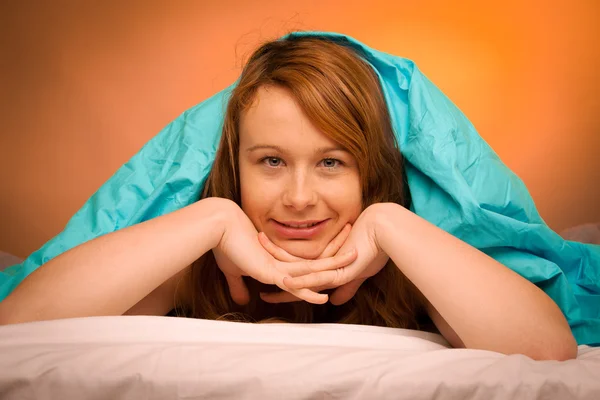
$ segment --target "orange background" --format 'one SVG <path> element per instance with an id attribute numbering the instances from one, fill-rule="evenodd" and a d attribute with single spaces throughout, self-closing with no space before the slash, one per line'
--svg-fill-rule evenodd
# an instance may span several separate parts
<path id="1" fill-rule="evenodd" d="M 263 40 L 278 37 L 292 29 L 335 31 L 348 34 L 372 47 L 409 58 L 464 111 L 481 134 L 507 164 L 525 181 L 543 218 L 556 231 L 584 222 L 600 221 L 600 90 L 599 1 L 524 2 L 508 0 L 492 6 L 480 1 L 272 1 L 62 1 L 2 1 L 0 17 L 0 249 L 24 257 L 56 235 L 96 189 L 152 137 L 179 114 L 235 81 L 245 57 Z"/>

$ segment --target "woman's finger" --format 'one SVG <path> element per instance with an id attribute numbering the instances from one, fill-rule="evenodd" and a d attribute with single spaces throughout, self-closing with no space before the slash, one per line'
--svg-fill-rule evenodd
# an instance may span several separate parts
<path id="1" fill-rule="evenodd" d="M 318 272 L 296 277 L 288 277 L 284 278 L 284 285 L 292 290 L 297 289 L 323 286 L 327 285 L 331 285 L 335 287 L 343 285 L 354 279 L 348 267 L 343 267 L 338 269 Z"/>
<path id="2" fill-rule="evenodd" d="M 356 293 L 366 278 L 357 278 L 339 287 L 331 294 L 330 298 L 330 302 L 334 305 L 338 306 L 343 304 L 350 300 Z"/>
<path id="3" fill-rule="evenodd" d="M 261 292 L 260 296 L 262 300 L 268 303 L 285 303 L 301 301 L 303 300 L 289 292 L 283 291 L 281 292 Z M 311 288 L 311 290 L 315 292 L 319 292 L 326 289 L 330 289 L 332 286 L 325 286 L 317 288 Z"/>
<path id="4" fill-rule="evenodd" d="M 261 276 L 256 276 L 255 279 L 268 284 L 274 284 L 281 289 L 286 292 L 288 292 L 300 299 L 314 304 L 322 304 L 327 303 L 328 299 L 329 298 L 327 294 L 323 294 L 317 293 L 311 290 L 306 288 L 302 288 L 292 289 L 285 285 L 285 279 L 290 277 L 283 274 L 279 271 L 274 268 L 270 277 L 266 279 L 263 279 L 267 277 Z"/>
<path id="5" fill-rule="evenodd" d="M 336 236 L 326 247 L 319 257 L 319 259 L 328 258 L 334 256 L 339 250 L 343 245 L 348 237 L 351 231 L 351 224 L 346 224 L 342 230 Z"/>
<path id="6" fill-rule="evenodd" d="M 263 283 L 274 284 L 284 291 L 289 292 L 301 299 L 310 303 L 317 304 L 323 304 L 328 302 L 328 295 L 318 293 L 306 288 L 291 289 L 285 285 L 285 279 L 290 277 L 276 268 L 268 268 L 269 272 L 265 274 L 265 272 L 252 275 L 254 278 Z"/>
<path id="7" fill-rule="evenodd" d="M 274 258 L 280 261 L 289 262 L 293 262 L 302 260 L 302 259 L 289 254 L 284 250 L 277 246 L 268 238 L 264 232 L 259 232 L 258 237 L 260 243 L 266 251 L 270 253 Z"/>
<path id="8" fill-rule="evenodd" d="M 282 269 L 288 276 L 295 277 L 306 275 L 313 273 L 331 270 L 335 270 L 346 266 L 352 263 L 358 256 L 356 249 L 352 249 L 352 250 L 336 256 L 323 259 L 311 260 L 306 260 L 290 263 L 282 263 L 277 267 Z M 322 285 L 314 285 L 314 287 L 320 286 Z"/>
<path id="9" fill-rule="evenodd" d="M 356 249 L 352 249 L 346 253 L 329 258 L 320 260 L 309 260 L 293 262 L 287 262 L 275 261 L 276 265 L 269 268 L 258 268 L 252 271 L 248 271 L 248 274 L 258 281 L 268 284 L 275 284 L 281 289 L 291 293 L 297 297 L 308 302 L 316 304 L 323 304 L 327 302 L 329 298 L 327 294 L 316 293 L 308 288 L 324 286 L 332 282 L 319 283 L 312 285 L 300 285 L 292 287 L 287 286 L 285 279 L 289 279 L 299 275 L 305 275 L 298 277 L 311 276 L 316 271 L 328 270 L 328 272 L 341 271 L 346 266 L 350 264 L 356 259 L 357 255 Z M 336 287 L 347 282 L 342 282 L 331 287 Z M 297 275 L 292 274 L 295 271 Z"/>
<path id="10" fill-rule="evenodd" d="M 288 288 L 287 290 L 293 295 L 297 297 L 310 303 L 317 304 L 324 304 L 328 302 L 329 296 L 326 294 L 321 294 L 305 288 L 292 290 Z"/>

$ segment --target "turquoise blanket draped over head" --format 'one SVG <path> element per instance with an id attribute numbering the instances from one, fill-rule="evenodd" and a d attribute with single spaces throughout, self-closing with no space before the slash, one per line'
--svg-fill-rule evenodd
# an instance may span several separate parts
<path id="1" fill-rule="evenodd" d="M 406 170 L 413 203 L 411 211 L 482 251 L 518 273 L 545 291 L 562 309 L 579 344 L 600 345 L 600 246 L 565 241 L 545 224 L 524 184 L 499 158 L 481 137 L 463 113 L 433 84 L 422 74 L 412 61 L 375 50 L 346 35 L 323 32 L 296 32 L 286 36 L 320 36 L 351 47 L 359 52 L 379 76 L 401 150 L 406 160 Z M 70 220 L 63 231 L 26 259 L 22 264 L 10 267 L 0 274 L 0 299 L 4 299 L 27 275 L 46 262 L 73 247 L 99 236 L 176 210 L 197 200 L 213 163 L 221 132 L 226 104 L 234 84 L 183 113 L 154 137 L 98 190 Z"/>

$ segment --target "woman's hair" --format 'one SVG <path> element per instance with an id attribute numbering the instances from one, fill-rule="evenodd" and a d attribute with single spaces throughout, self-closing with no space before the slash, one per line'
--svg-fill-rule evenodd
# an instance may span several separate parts
<path id="1" fill-rule="evenodd" d="M 238 163 L 240 120 L 243 112 L 252 105 L 258 89 L 263 86 L 276 86 L 288 89 L 305 114 L 318 129 L 349 152 L 357 161 L 361 183 L 363 208 L 377 202 L 393 202 L 409 208 L 410 198 L 403 167 L 403 159 L 398 147 L 377 75 L 355 50 L 325 37 L 290 37 L 265 43 L 252 54 L 244 68 L 238 84 L 233 90 L 227 106 L 221 140 L 211 172 L 208 177 L 202 197 L 220 197 L 230 199 L 240 205 L 240 188 Z M 305 302 L 270 304 L 261 301 L 258 295 L 260 291 L 279 290 L 249 278 L 245 278 L 251 297 L 250 303 L 244 306 L 236 305 L 231 299 L 225 278 L 217 265 L 212 252 L 208 252 L 192 265 L 191 303 L 182 311 L 185 315 L 196 318 L 253 321 L 262 321 L 274 318 L 298 323 L 321 322 L 334 322 L 418 329 L 420 320 L 424 313 L 422 295 L 391 261 L 376 275 L 366 280 L 351 300 L 342 306 L 316 305 Z"/>

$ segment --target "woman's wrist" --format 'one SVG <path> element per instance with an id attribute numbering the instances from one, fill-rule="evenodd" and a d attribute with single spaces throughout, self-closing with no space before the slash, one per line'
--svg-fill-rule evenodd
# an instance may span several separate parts
<path id="1" fill-rule="evenodd" d="M 369 213 L 369 226 L 371 234 L 379 250 L 389 255 L 387 249 L 394 243 L 390 243 L 390 237 L 394 236 L 393 231 L 395 223 L 402 214 L 409 211 L 400 205 L 395 203 L 377 203 L 368 207 L 365 211 Z"/>
<path id="2" fill-rule="evenodd" d="M 200 200 L 193 205 L 198 208 L 198 219 L 206 222 L 199 228 L 210 233 L 210 238 L 208 242 L 209 250 L 217 247 L 222 240 L 227 231 L 231 230 L 238 218 L 238 214 L 243 210 L 234 202 L 228 199 L 216 197 L 211 197 Z"/>

